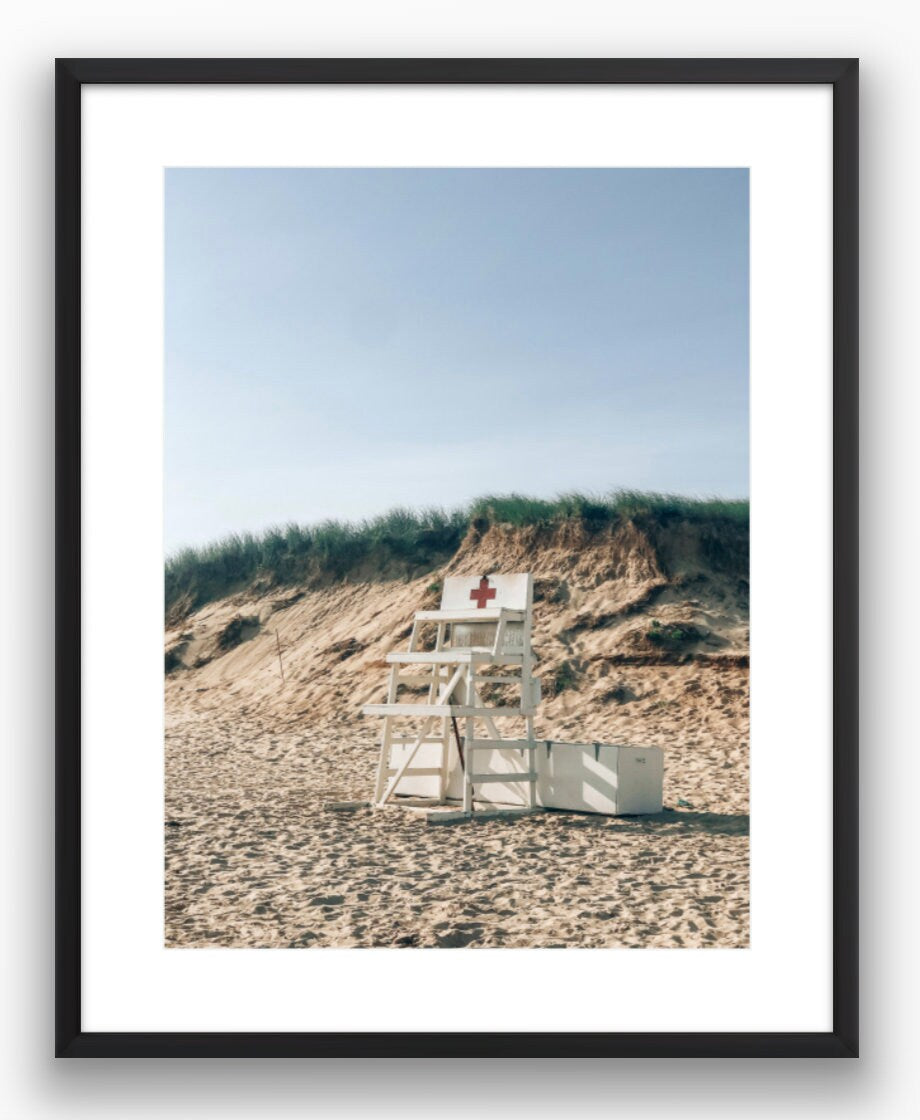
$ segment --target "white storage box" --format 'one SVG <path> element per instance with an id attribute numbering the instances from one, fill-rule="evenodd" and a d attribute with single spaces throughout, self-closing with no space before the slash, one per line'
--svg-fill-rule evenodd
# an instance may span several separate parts
<path id="1" fill-rule="evenodd" d="M 550 808 L 584 811 L 614 815 L 659 813 L 662 809 L 663 775 L 663 753 L 660 748 L 578 743 L 551 742 L 539 746 L 536 751 L 537 793 L 538 804 Z"/>
<path id="2" fill-rule="evenodd" d="M 611 815 L 660 813 L 662 809 L 663 773 L 663 753 L 660 748 L 552 741 L 539 741 L 534 751 L 524 749 L 514 740 L 506 746 L 475 750 L 475 774 L 526 773 L 532 757 L 537 775 L 537 804 L 546 808 L 599 813 Z M 479 800 L 515 806 L 526 804 L 528 786 L 524 783 L 491 782 L 475 789 L 474 796 Z M 395 794 L 419 797 L 438 797 L 438 777 L 430 773 L 414 776 L 410 773 L 400 781 Z M 452 744 L 447 795 L 449 800 L 462 800 L 462 774 L 456 747 Z M 440 755 L 436 748 L 423 746 L 413 761 L 413 769 L 433 767 Z M 403 750 L 395 748 L 392 765 L 397 766 Z"/>

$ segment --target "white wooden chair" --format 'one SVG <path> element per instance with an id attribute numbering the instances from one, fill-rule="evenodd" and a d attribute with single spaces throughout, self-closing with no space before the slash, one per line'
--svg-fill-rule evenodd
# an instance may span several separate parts
<path id="1" fill-rule="evenodd" d="M 531 574 L 493 574 L 446 578 L 439 610 L 416 611 L 407 651 L 390 653 L 386 660 L 391 665 L 386 703 L 365 705 L 363 714 L 384 716 L 374 801 L 380 807 L 396 793 L 401 782 L 410 777 L 437 778 L 438 800 L 446 800 L 453 736 L 463 773 L 463 809 L 471 814 L 475 785 L 491 782 L 529 784 L 529 806 L 536 806 L 536 773 L 533 717 L 540 700 L 540 683 L 533 675 L 531 640 L 533 586 Z M 528 764 L 524 772 L 476 773 L 476 751 L 516 748 L 527 753 Z M 481 696 L 482 686 L 509 686 L 517 703 L 489 706 Z M 502 738 L 496 720 L 524 721 L 525 738 Z M 400 699 L 399 689 L 406 686 L 422 687 L 427 697 L 421 703 Z M 411 765 L 423 747 L 428 755 L 429 766 Z M 396 725 L 412 719 L 422 722 L 409 733 Z M 424 634 L 434 634 L 433 648 L 421 649 Z M 432 746 L 440 748 L 437 766 L 431 766 Z M 462 738 L 457 720 L 464 721 Z M 499 674 L 485 672 L 499 666 Z"/>

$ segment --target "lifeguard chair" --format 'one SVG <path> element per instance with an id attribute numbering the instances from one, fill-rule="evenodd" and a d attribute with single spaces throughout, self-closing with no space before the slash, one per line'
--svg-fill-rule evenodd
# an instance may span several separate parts
<path id="1" fill-rule="evenodd" d="M 374 801 L 380 807 L 397 793 L 428 793 L 442 802 L 447 800 L 458 763 L 462 776 L 463 811 L 472 814 L 475 787 L 492 782 L 528 786 L 526 805 L 537 806 L 534 713 L 540 701 L 540 683 L 533 675 L 534 661 L 531 648 L 533 585 L 531 574 L 492 574 L 446 578 L 439 609 L 415 612 L 407 651 L 387 654 L 390 669 L 386 703 L 365 705 L 362 712 L 384 717 Z M 523 722 L 524 738 L 508 738 L 499 733 L 499 720 Z M 506 698 L 498 704 L 485 703 L 482 693 L 499 685 Z M 409 686 L 426 697 L 423 701 L 401 699 L 399 690 Z M 477 773 L 476 756 L 488 750 L 489 769 Z M 422 649 L 426 637 L 434 645 Z M 406 721 L 416 721 L 408 731 Z"/>

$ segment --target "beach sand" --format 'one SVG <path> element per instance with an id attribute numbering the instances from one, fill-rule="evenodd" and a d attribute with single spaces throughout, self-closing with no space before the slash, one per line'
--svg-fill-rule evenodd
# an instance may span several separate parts
<path id="1" fill-rule="evenodd" d="M 166 944 L 183 946 L 294 947 L 298 946 L 733 947 L 748 945 L 747 745 L 736 730 L 720 735 L 707 727 L 717 709 L 700 704 L 699 727 L 677 741 L 662 709 L 641 740 L 665 748 L 664 814 L 645 818 L 617 818 L 559 812 L 438 827 L 396 805 L 378 811 L 324 812 L 324 801 L 369 799 L 377 754 L 376 729 L 370 720 L 292 731 L 255 716 L 225 718 L 218 710 L 169 708 L 167 729 Z M 694 695 L 718 703 L 727 687 L 744 692 L 741 672 L 710 671 Z M 700 673 L 683 667 L 657 672 L 657 702 L 699 680 Z"/>

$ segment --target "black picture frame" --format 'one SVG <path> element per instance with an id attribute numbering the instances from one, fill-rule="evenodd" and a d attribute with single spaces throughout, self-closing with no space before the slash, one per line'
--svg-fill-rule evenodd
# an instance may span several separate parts
<path id="1" fill-rule="evenodd" d="M 55 1054 L 67 1057 L 856 1057 L 858 1016 L 858 701 L 857 524 L 858 284 L 858 61 L 851 59 L 510 59 L 58 59 L 55 68 L 55 194 L 56 558 Z M 823 1033 L 86 1033 L 81 1026 L 80 776 L 81 651 L 81 283 L 81 89 L 90 84 L 260 84 L 827 84 L 833 87 L 833 417 L 833 1030 Z"/>

